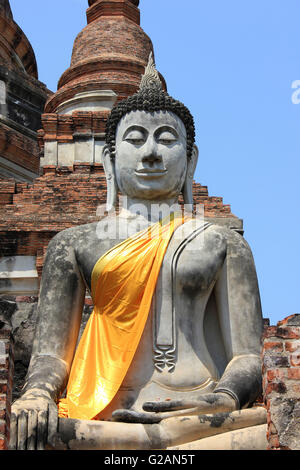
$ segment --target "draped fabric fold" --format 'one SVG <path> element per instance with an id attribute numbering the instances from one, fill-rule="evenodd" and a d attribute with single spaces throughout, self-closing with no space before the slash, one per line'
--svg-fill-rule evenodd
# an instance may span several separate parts
<path id="1" fill-rule="evenodd" d="M 98 416 L 112 400 L 118 391 L 126 375 L 138 346 L 146 323 L 161 266 L 167 247 L 172 236 L 177 227 L 185 222 L 181 213 L 175 213 L 171 218 L 157 223 L 112 248 L 97 261 L 92 273 L 92 296 L 94 303 L 94 309 L 85 328 L 74 357 L 68 383 L 66 398 L 60 400 L 58 405 L 60 417 L 66 417 L 80 419 L 102 419 Z"/>

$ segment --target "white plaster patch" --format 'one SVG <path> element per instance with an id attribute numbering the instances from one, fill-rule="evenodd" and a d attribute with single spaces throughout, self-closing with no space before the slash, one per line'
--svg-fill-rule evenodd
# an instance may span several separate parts
<path id="1" fill-rule="evenodd" d="M 49 142 L 45 142 L 44 152 L 44 156 L 41 160 L 41 166 L 50 165 L 57 165 L 58 161 L 58 143 L 53 141 L 54 142 L 50 141 Z"/>
<path id="2" fill-rule="evenodd" d="M 0 80 L 0 105 L 5 105 L 6 103 L 6 85 L 4 81 Z"/>
<path id="3" fill-rule="evenodd" d="M 103 154 L 103 149 L 105 145 L 105 142 L 102 140 L 95 140 L 94 156 L 95 162 L 96 163 L 103 163 L 102 152 Z"/>
<path id="4" fill-rule="evenodd" d="M 75 97 L 63 103 L 58 107 L 57 112 L 58 114 L 62 114 L 71 115 L 75 110 L 97 112 L 107 110 L 111 110 L 116 102 L 117 97 L 116 93 L 111 90 L 92 90 L 94 91 L 85 92 L 76 94 Z"/>
<path id="5" fill-rule="evenodd" d="M 69 143 L 58 143 L 58 158 L 57 156 L 59 166 L 68 166 L 73 165 L 74 161 L 74 146 L 73 142 Z"/>
<path id="6" fill-rule="evenodd" d="M 0 364 L 2 365 L 6 363 L 6 358 L 5 343 L 4 341 L 0 341 Z"/>
<path id="7" fill-rule="evenodd" d="M 38 275 L 35 264 L 36 264 L 36 258 L 32 256 L 14 256 L 12 257 L 2 257 L 0 261 L 0 294 L 31 295 L 36 295 L 39 289 L 38 282 Z"/>
<path id="8" fill-rule="evenodd" d="M 80 140 L 76 141 L 75 146 L 75 162 L 82 162 L 93 163 L 94 161 L 94 140 L 95 139 L 91 138 L 87 140 Z"/>

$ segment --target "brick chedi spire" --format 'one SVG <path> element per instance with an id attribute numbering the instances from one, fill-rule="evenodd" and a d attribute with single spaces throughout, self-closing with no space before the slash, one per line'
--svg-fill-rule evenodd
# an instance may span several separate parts
<path id="1" fill-rule="evenodd" d="M 109 114 L 116 101 L 124 99 L 138 91 L 141 78 L 147 64 L 150 52 L 154 55 L 152 42 L 140 26 L 140 19 L 139 0 L 89 0 L 89 7 L 87 11 L 87 26 L 79 33 L 74 42 L 70 67 L 64 72 L 59 81 L 57 92 L 46 102 L 45 113 L 42 118 L 43 129 L 40 133 L 40 142 L 45 156 L 41 160 L 41 165 L 46 172 L 48 166 L 69 166 L 75 163 L 101 164 L 102 160 L 102 150 L 104 143 L 104 134 L 106 121 Z M 166 86 L 164 78 L 160 75 L 164 90 Z"/>
<path id="2" fill-rule="evenodd" d="M 136 92 L 150 53 L 153 49 L 152 42 L 140 26 L 140 12 L 138 8 L 139 1 L 133 0 L 90 0 L 87 12 L 87 26 L 80 32 L 75 40 L 73 50 L 70 67 L 64 72 L 59 81 L 57 93 L 50 99 L 45 108 L 46 113 L 65 113 L 65 103 L 80 93 L 93 92 L 96 100 L 97 91 L 109 90 L 117 95 L 117 99 L 123 99 Z M 161 77 L 165 89 L 166 85 L 164 79 Z M 97 98 L 101 100 L 101 92 Z"/>

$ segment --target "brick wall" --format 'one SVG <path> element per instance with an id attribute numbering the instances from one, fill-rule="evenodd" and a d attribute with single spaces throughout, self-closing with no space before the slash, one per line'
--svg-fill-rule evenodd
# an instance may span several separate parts
<path id="1" fill-rule="evenodd" d="M 279 322 L 276 326 L 270 326 L 266 328 L 263 337 L 263 349 L 262 353 L 263 377 L 264 401 L 266 405 L 268 414 L 268 438 L 270 450 L 300 450 L 300 314 L 294 314 Z"/>
<path id="2" fill-rule="evenodd" d="M 7 325 L 1 327 L 1 321 L 0 323 L 0 450 L 6 450 L 9 442 L 9 436 L 10 418 L 12 394 L 13 376 L 14 367 L 13 354 L 13 342 L 11 330 Z"/>
<path id="3" fill-rule="evenodd" d="M 0 155 L 14 164 L 19 165 L 23 168 L 37 174 L 39 170 L 39 149 L 37 141 L 33 138 L 27 136 L 13 129 L 1 122 L 0 125 Z"/>
<path id="4" fill-rule="evenodd" d="M 44 174 L 35 180 L 34 184 L 22 183 L 16 183 L 12 180 L 0 180 L 0 256 L 14 256 L 18 255 L 37 256 L 37 265 L 38 273 L 41 274 L 45 252 L 49 242 L 54 235 L 62 230 L 78 225 L 94 222 L 100 219 L 96 214 L 98 206 L 106 204 L 106 180 L 102 164 L 79 163 L 69 167 L 46 166 L 43 170 Z M 209 196 L 207 187 L 194 182 L 194 198 L 195 204 L 204 204 L 205 216 L 210 217 L 234 218 L 229 205 L 224 205 L 221 197 Z"/>
<path id="5" fill-rule="evenodd" d="M 60 115 L 53 113 L 48 114 L 44 113 L 42 116 L 43 129 L 39 131 L 39 142 L 42 151 L 45 142 L 50 141 L 56 141 L 60 143 L 71 143 L 74 139 L 74 135 L 86 135 L 105 134 L 106 124 L 110 111 L 91 112 L 87 111 L 75 111 L 70 115 Z"/>

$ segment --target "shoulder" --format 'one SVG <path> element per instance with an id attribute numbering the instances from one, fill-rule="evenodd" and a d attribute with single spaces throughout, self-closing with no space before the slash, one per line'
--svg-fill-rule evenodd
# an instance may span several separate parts
<path id="1" fill-rule="evenodd" d="M 95 238 L 96 236 L 98 222 L 93 222 L 95 223 L 86 224 L 65 229 L 55 235 L 51 240 L 48 246 L 48 250 L 55 249 L 63 249 L 67 247 L 75 250 L 82 244 L 87 242 L 91 238 Z"/>
<path id="2" fill-rule="evenodd" d="M 251 254 L 251 249 L 249 245 L 244 236 L 235 230 L 221 225 L 212 224 L 208 228 L 207 232 L 209 236 L 217 240 L 221 243 L 226 245 L 227 252 L 233 252 L 238 253 L 241 255 Z"/>

